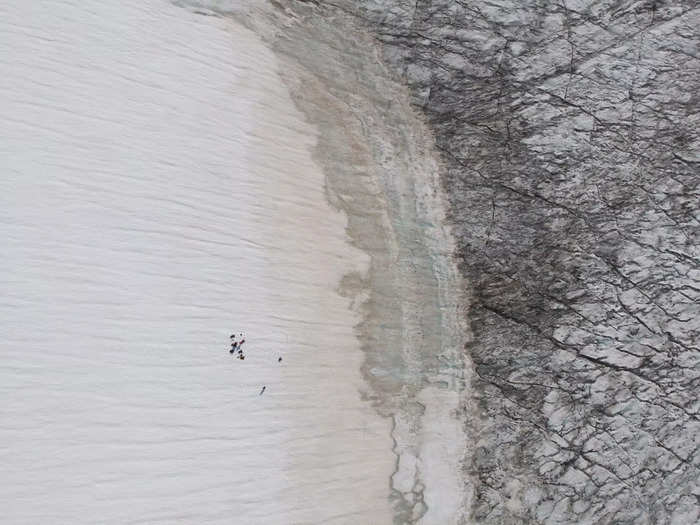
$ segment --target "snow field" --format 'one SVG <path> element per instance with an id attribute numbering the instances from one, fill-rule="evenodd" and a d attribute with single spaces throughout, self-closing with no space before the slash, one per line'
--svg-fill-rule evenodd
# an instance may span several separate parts
<path id="1" fill-rule="evenodd" d="M 297 112 L 278 76 L 276 59 L 251 33 L 229 21 L 195 15 L 163 1 L 70 1 L 21 2 L 0 7 L 0 143 L 4 158 L 0 189 L 0 288 L 3 298 L 0 307 L 0 459 L 4 473 L 0 488 L 0 510 L 6 523 L 384 523 L 389 519 L 388 482 L 393 466 L 388 425 L 360 399 L 362 358 L 352 327 L 358 320 L 335 290 L 345 272 L 366 268 L 366 257 L 346 244 L 345 218 L 325 204 L 323 175 L 310 157 L 316 133 Z M 243 330 L 248 338 L 244 363 L 227 354 L 230 330 Z"/>

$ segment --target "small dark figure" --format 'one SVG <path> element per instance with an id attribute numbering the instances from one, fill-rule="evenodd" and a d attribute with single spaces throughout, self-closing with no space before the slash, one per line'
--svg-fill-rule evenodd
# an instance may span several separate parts
<path id="1" fill-rule="evenodd" d="M 266 389 L 266 386 L 263 386 L 259 394 L 260 395 L 262 395 Z"/>
<path id="2" fill-rule="evenodd" d="M 231 334 L 230 337 L 231 340 L 235 340 L 236 336 L 235 334 Z"/>
<path id="3" fill-rule="evenodd" d="M 245 355 L 244 355 L 241 353 L 238 358 L 241 360 L 244 360 L 245 359 Z"/>
<path id="4" fill-rule="evenodd" d="M 278 357 L 278 363 L 282 362 L 282 357 Z"/>

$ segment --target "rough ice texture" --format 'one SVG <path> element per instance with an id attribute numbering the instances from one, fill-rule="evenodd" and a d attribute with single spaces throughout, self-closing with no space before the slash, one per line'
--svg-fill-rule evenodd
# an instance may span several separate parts
<path id="1" fill-rule="evenodd" d="M 466 467 L 477 485 L 471 520 L 486 523 L 696 523 L 700 518 L 698 391 L 700 382 L 698 224 L 700 166 L 699 103 L 700 83 L 699 10 L 697 2 L 663 1 L 431 1 L 372 1 L 332 3 L 371 26 L 396 74 L 411 86 L 415 105 L 425 111 L 447 166 L 442 175 L 458 240 L 460 267 L 470 282 L 472 302 L 469 318 L 475 339 L 464 349 L 475 365 L 473 401 L 482 412 L 473 459 Z"/>

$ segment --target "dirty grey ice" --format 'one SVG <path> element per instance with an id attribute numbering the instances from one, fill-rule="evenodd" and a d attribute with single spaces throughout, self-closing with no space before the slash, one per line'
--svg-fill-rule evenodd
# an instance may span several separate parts
<path id="1" fill-rule="evenodd" d="M 429 122 L 442 163 L 441 179 L 449 204 L 460 269 L 466 279 L 472 340 L 464 347 L 464 359 L 472 363 L 474 376 L 466 385 L 465 410 L 477 418 L 463 421 L 469 438 L 463 468 L 474 496 L 465 521 L 485 523 L 696 523 L 700 518 L 698 395 L 700 391 L 700 277 L 698 236 L 700 164 L 700 7 L 696 1 L 648 1 L 476 2 L 467 0 L 420 2 L 394 1 L 333 2 L 332 9 L 317 1 L 317 12 L 369 28 L 396 76 L 410 86 L 413 104 Z"/>
<path id="2" fill-rule="evenodd" d="M 0 418 L 0 511 L 9 523 L 34 523 L 457 524 L 690 524 L 700 522 L 700 401 L 700 188 L 700 4 L 696 1 L 253 0 L 48 1 L 0 7 L 0 139 L 4 154 L 0 223 L 5 249 L 1 269 Z M 252 349 L 246 363 L 234 363 L 220 347 L 233 327 L 245 329 Z"/>

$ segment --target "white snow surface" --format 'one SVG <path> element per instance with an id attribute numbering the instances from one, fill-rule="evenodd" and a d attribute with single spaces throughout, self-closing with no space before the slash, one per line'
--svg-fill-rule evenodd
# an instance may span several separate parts
<path id="1" fill-rule="evenodd" d="M 366 269 L 367 257 L 347 244 L 344 216 L 326 205 L 322 174 L 311 158 L 316 133 L 295 108 L 278 74 L 276 59 L 253 34 L 230 21 L 194 14 L 162 0 L 46 0 L 0 4 L 0 147 L 2 151 L 0 186 L 0 334 L 0 513 L 3 523 L 385 523 L 390 521 L 389 482 L 393 468 L 389 425 L 362 400 L 361 353 L 352 329 L 358 318 L 335 290 L 344 272 Z M 227 350 L 231 331 L 246 333 L 247 360 L 234 360 Z"/>

